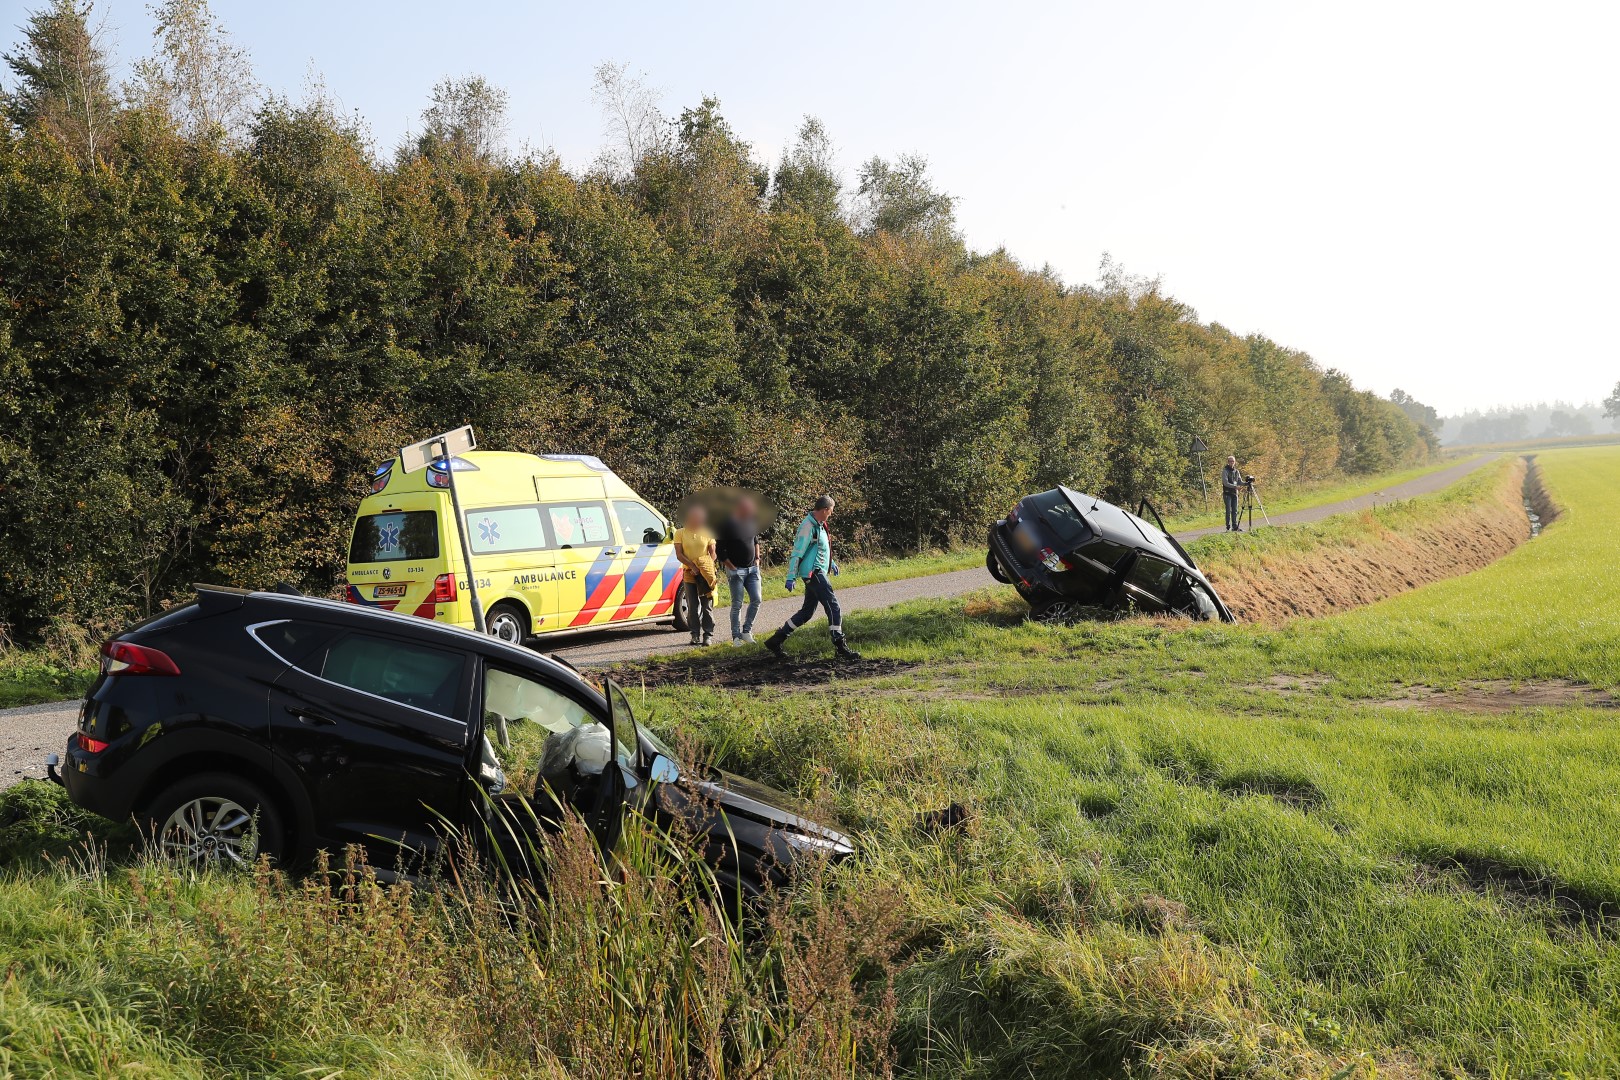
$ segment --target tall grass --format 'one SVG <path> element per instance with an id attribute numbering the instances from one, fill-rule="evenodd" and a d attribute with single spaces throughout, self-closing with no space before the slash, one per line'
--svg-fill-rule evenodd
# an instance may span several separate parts
<path id="1" fill-rule="evenodd" d="M 1610 523 L 1620 516 L 1620 452 L 1542 454 L 1545 483 L 1565 511 L 1544 533 L 1486 569 L 1338 617 L 1271 628 L 1126 620 L 1058 628 L 1028 624 L 1003 592 L 852 616 L 848 626 L 865 653 L 918 665 L 877 679 L 820 681 L 741 694 L 682 684 L 646 690 L 640 704 L 663 734 L 697 743 L 720 762 L 813 800 L 861 837 L 857 861 L 808 876 L 741 932 L 715 915 L 712 890 L 689 844 L 637 827 L 606 866 L 576 829 L 549 846 L 547 888 L 503 887 L 467 870 L 430 889 L 382 888 L 358 865 L 297 882 L 267 872 L 231 877 L 25 857 L 0 880 L 0 1060 L 15 1075 L 101 1076 L 138 1064 L 151 1075 L 572 1076 L 1247 1077 L 1620 1076 L 1620 737 L 1603 694 L 1620 688 L 1620 624 L 1593 595 L 1594 570 L 1613 559 Z M 923 828 L 918 813 L 955 801 L 967 808 L 960 828 Z"/>
<path id="2" fill-rule="evenodd" d="M 894 1004 L 887 985 L 899 918 L 891 897 L 880 891 L 846 890 L 832 880 L 792 897 L 742 930 L 718 916 L 701 865 L 688 845 L 633 824 L 607 872 L 590 835 L 575 821 L 544 845 L 545 883 L 504 879 L 464 859 L 433 887 L 384 886 L 362 861 L 326 865 L 295 882 L 261 864 L 252 874 L 192 874 L 159 864 L 69 866 L 7 875 L 0 921 L 0 959 L 8 968 L 0 1061 L 17 1074 L 104 1075 L 135 1065 L 167 1075 L 426 1075 L 829 1077 L 886 1075 Z"/>

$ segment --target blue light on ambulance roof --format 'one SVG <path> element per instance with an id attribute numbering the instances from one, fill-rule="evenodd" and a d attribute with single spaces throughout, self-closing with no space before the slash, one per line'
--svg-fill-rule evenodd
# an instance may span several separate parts
<path id="1" fill-rule="evenodd" d="M 606 465 L 596 456 L 581 454 L 543 454 L 539 457 L 547 460 L 560 461 L 573 461 L 582 463 L 593 470 L 605 472 L 610 471 Z"/>
<path id="2" fill-rule="evenodd" d="M 386 489 L 394 462 L 391 460 L 378 466 L 374 471 L 370 486 L 371 493 L 376 493 Z"/>
<path id="3" fill-rule="evenodd" d="M 457 456 L 451 459 L 451 467 L 455 471 L 479 471 L 479 466 L 461 457 Z M 445 459 L 441 457 L 429 462 L 428 468 L 441 473 L 446 471 Z"/>

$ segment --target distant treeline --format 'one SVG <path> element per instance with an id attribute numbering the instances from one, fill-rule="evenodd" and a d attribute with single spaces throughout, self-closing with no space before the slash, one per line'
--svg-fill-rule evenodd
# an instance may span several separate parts
<path id="1" fill-rule="evenodd" d="M 1501 406 L 1488 410 L 1467 412 L 1460 415 L 1443 418 L 1437 430 L 1446 445 L 1467 445 L 1519 441 L 1527 439 L 1574 437 L 1612 433 L 1620 428 L 1620 421 L 1599 402 L 1580 405 L 1565 402 L 1540 403 L 1511 406 Z"/>
<path id="2" fill-rule="evenodd" d="M 1229 450 L 1273 483 L 1384 469 L 1427 457 L 1433 438 L 1405 411 L 1264 337 L 1236 335 L 1107 263 L 1097 286 L 1075 287 L 999 252 L 969 251 L 920 159 L 870 160 L 846 190 L 821 125 L 810 118 L 771 171 L 736 137 L 712 99 L 668 119 L 638 83 L 605 66 L 596 86 L 612 145 L 588 171 L 566 171 L 551 155 L 505 153 L 505 93 L 477 78 L 441 82 L 415 136 L 388 156 L 317 89 L 298 102 L 265 97 L 201 0 L 160 4 L 157 48 L 131 85 L 114 90 L 86 8 L 61 0 L 31 15 L 10 54 L 0 151 L 0 623 L 28 638 L 55 615 L 89 623 L 151 609 L 195 580 L 329 590 L 341 575 L 351 514 L 372 470 L 405 442 L 469 421 L 489 448 L 597 453 L 665 509 L 708 484 L 750 485 L 793 507 L 825 489 L 841 497 L 840 544 L 898 551 L 974 537 L 1020 493 L 1062 483 L 1128 502 L 1147 495 L 1173 508 L 1197 496 L 1189 442 L 1207 439 L 1212 469 Z"/>

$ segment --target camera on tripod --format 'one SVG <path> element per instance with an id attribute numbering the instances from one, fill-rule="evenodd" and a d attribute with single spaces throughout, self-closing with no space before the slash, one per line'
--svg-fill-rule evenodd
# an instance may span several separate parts
<path id="1" fill-rule="evenodd" d="M 1256 481 L 1256 476 L 1252 474 L 1247 474 L 1243 476 L 1244 486 L 1252 488 Z"/>

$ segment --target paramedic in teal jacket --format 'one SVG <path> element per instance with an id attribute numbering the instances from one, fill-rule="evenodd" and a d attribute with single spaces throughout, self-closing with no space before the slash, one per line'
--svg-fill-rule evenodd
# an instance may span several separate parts
<path id="1" fill-rule="evenodd" d="M 859 654 L 848 645 L 841 623 L 841 610 L 828 576 L 839 574 L 838 564 L 831 556 L 826 524 L 836 504 L 832 496 L 822 495 L 800 524 L 787 565 L 787 590 L 793 591 L 796 580 L 803 579 L 805 586 L 805 598 L 800 610 L 788 619 L 765 643 L 767 650 L 784 659 L 783 645 L 790 634 L 814 617 L 818 605 L 825 609 L 829 620 L 830 635 L 837 655 L 843 659 L 860 659 Z"/>

